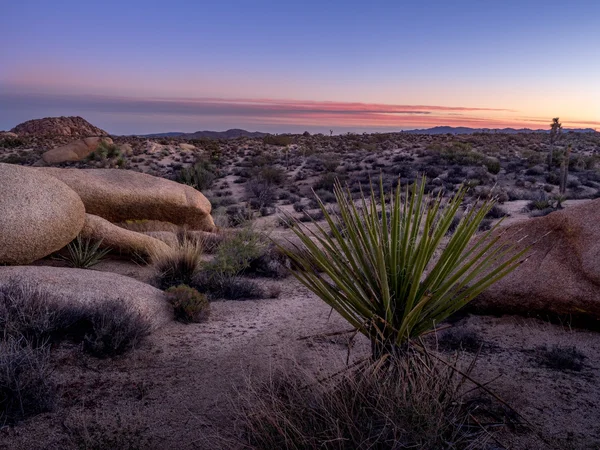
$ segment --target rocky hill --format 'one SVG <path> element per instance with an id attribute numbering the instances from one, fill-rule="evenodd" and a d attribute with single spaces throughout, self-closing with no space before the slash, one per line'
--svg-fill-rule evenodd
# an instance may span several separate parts
<path id="1" fill-rule="evenodd" d="M 108 136 L 107 132 L 99 128 L 94 126 L 80 116 L 72 116 L 70 117 L 52 117 L 30 120 L 22 123 L 13 128 L 11 132 L 15 133 L 21 136 L 66 136 L 79 137 L 102 136 Z"/>

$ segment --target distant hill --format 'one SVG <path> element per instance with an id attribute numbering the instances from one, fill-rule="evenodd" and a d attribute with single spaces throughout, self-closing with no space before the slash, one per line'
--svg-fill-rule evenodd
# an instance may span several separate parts
<path id="1" fill-rule="evenodd" d="M 94 126 L 81 117 L 77 116 L 66 117 L 52 117 L 30 120 L 22 123 L 13 128 L 11 132 L 15 133 L 21 136 L 65 136 L 80 137 L 103 136 L 108 136 L 107 132 L 99 128 Z"/>
<path id="2" fill-rule="evenodd" d="M 269 133 L 255 132 L 251 132 L 241 129 L 231 129 L 222 132 L 214 131 L 198 131 L 193 133 L 175 132 L 160 133 L 143 135 L 141 137 L 154 138 L 165 138 L 172 137 L 188 139 L 210 138 L 215 139 L 229 139 L 241 137 L 245 137 L 258 138 L 266 136 Z"/>
<path id="3" fill-rule="evenodd" d="M 407 130 L 402 132 L 410 134 L 429 134 L 433 135 L 438 134 L 462 134 L 485 133 L 502 133 L 507 134 L 530 133 L 548 133 L 550 129 L 540 129 L 534 130 L 527 128 L 518 129 L 510 128 L 497 129 L 481 128 L 458 127 L 442 126 L 432 127 L 434 128 L 423 129 Z M 579 133 L 595 133 L 596 131 L 590 128 L 586 128 L 584 129 L 563 129 L 563 132 L 569 132 L 571 131 Z"/>

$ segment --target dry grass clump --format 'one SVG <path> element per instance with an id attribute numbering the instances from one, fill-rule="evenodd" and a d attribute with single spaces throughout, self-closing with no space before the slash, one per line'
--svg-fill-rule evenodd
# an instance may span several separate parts
<path id="1" fill-rule="evenodd" d="M 170 247 L 169 250 L 153 254 L 151 258 L 155 268 L 158 287 L 164 290 L 172 286 L 185 285 L 192 285 L 195 279 L 202 267 L 203 246 L 201 240 L 184 238 L 179 243 L 176 247 Z"/>
<path id="2" fill-rule="evenodd" d="M 0 424 L 12 424 L 29 416 L 52 410 L 56 393 L 56 387 L 50 376 L 53 370 L 50 360 L 50 345 L 33 345 L 24 337 L 5 336 L 0 341 Z"/>
<path id="3" fill-rule="evenodd" d="M 403 358 L 396 357 L 384 366 L 375 364 L 355 370 L 349 370 L 338 377 L 320 380 L 301 372 L 282 371 L 273 375 L 265 381 L 250 381 L 239 397 L 239 418 L 242 428 L 238 443 L 252 449 L 329 449 L 333 450 L 418 448 L 423 449 L 457 449 L 480 448 L 485 438 L 484 430 L 471 419 L 472 410 L 461 394 L 464 378 L 451 368 L 423 355 L 413 355 Z"/>

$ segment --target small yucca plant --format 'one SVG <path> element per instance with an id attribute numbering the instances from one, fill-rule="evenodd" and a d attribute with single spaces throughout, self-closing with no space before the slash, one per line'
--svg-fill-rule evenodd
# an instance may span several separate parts
<path id="1" fill-rule="evenodd" d="M 68 254 L 66 256 L 60 255 L 59 257 L 67 262 L 71 267 L 87 269 L 96 265 L 103 260 L 106 255 L 110 252 L 110 248 L 101 249 L 102 240 L 95 241 L 89 238 L 83 238 L 79 234 L 67 247 Z"/>
<path id="2" fill-rule="evenodd" d="M 377 358 L 398 351 L 412 339 L 420 336 L 461 308 L 492 284 L 516 268 L 526 250 L 517 253 L 512 245 L 498 245 L 499 235 L 492 235 L 495 226 L 473 244 L 471 240 L 495 201 L 489 200 L 467 211 L 449 236 L 445 238 L 463 201 L 466 189 L 462 186 L 452 198 L 444 200 L 441 195 L 430 197 L 424 193 L 425 178 L 407 190 L 403 201 L 400 185 L 386 197 L 381 179 L 378 194 L 372 184 L 369 197 L 362 194 L 356 205 L 350 192 L 337 181 L 334 190 L 340 214 L 331 213 L 319 199 L 319 205 L 330 231 L 314 222 L 315 231 L 299 222 L 292 230 L 303 243 L 294 249 L 281 248 L 290 258 L 295 268 L 294 276 L 340 314 L 353 326 L 371 340 L 373 357 Z"/>

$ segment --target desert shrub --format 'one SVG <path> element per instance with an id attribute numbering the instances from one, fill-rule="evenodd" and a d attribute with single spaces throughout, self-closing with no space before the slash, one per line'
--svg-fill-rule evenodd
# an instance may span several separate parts
<path id="1" fill-rule="evenodd" d="M 335 203 L 336 199 L 335 195 L 332 191 L 320 189 L 315 192 L 316 198 L 310 199 L 310 204 L 311 208 L 318 208 L 318 203 L 317 198 L 321 200 L 324 203 Z"/>
<path id="2" fill-rule="evenodd" d="M 171 247 L 167 250 L 151 255 L 155 272 L 156 282 L 159 288 L 164 289 L 182 284 L 189 285 L 191 284 L 195 276 L 200 270 L 202 266 L 202 257 L 203 251 L 202 244 L 199 240 L 185 238 L 175 247 Z"/>
<path id="3" fill-rule="evenodd" d="M 252 299 L 260 299 L 269 296 L 256 282 L 242 278 L 240 276 L 209 270 L 207 270 L 197 275 L 192 286 L 201 293 L 205 293 L 214 299 L 221 298 L 229 300 Z"/>
<path id="4" fill-rule="evenodd" d="M 205 295 L 190 287 L 185 285 L 180 285 L 171 287 L 165 291 L 168 300 L 173 307 L 176 319 L 184 323 L 201 322 L 207 319 L 210 313 L 210 305 Z"/>
<path id="5" fill-rule="evenodd" d="M 313 188 L 316 192 L 318 190 L 333 191 L 335 180 L 339 178 L 338 173 L 330 172 L 324 174 L 314 183 Z"/>
<path id="6" fill-rule="evenodd" d="M 496 159 L 494 158 L 487 158 L 483 161 L 488 171 L 489 172 L 493 174 L 497 174 L 500 172 L 501 168 L 500 162 Z"/>
<path id="7" fill-rule="evenodd" d="M 348 370 L 339 377 L 317 382 L 312 375 L 302 372 L 280 371 L 273 374 L 264 381 L 249 380 L 238 398 L 238 416 L 244 432 L 237 442 L 245 448 L 306 450 L 315 449 L 341 450 L 370 449 L 390 450 L 404 448 L 437 449 L 474 448 L 485 443 L 484 432 L 473 418 L 478 413 L 464 399 L 460 391 L 462 376 L 429 358 L 405 358 L 383 368 L 369 366 L 360 370 Z"/>
<path id="8" fill-rule="evenodd" d="M 59 258 L 67 262 L 70 267 L 87 269 L 96 265 L 102 261 L 106 255 L 110 252 L 109 248 L 100 249 L 103 240 L 95 241 L 89 238 L 84 238 L 79 235 L 67 246 L 67 252 L 64 256 L 63 254 L 58 254 Z"/>
<path id="9" fill-rule="evenodd" d="M 120 355 L 133 348 L 150 332 L 150 325 L 136 310 L 119 300 L 115 300 L 98 307 L 85 308 L 82 313 L 82 317 L 75 327 L 83 332 L 83 346 L 85 351 L 97 357 L 106 357 Z"/>
<path id="10" fill-rule="evenodd" d="M 209 189 L 216 177 L 216 175 L 213 171 L 212 165 L 207 160 L 198 160 L 193 166 L 181 169 L 178 175 L 178 180 L 179 182 L 190 186 L 197 190 L 202 191 Z"/>
<path id="11" fill-rule="evenodd" d="M 56 394 L 56 387 L 50 376 L 53 369 L 50 360 L 50 346 L 46 344 L 42 345 L 32 345 L 24 336 L 18 337 L 6 335 L 0 339 L 0 422 L 11 424 L 33 415 L 52 410 Z"/>
<path id="12" fill-rule="evenodd" d="M 62 302 L 37 288 L 11 280 L 0 289 L 0 335 L 26 339 L 28 345 L 41 347 L 50 342 L 59 342 L 67 338 L 82 343 L 84 350 L 93 355 L 101 357 L 119 355 L 135 346 L 149 331 L 149 325 L 139 312 L 120 300 L 116 300 L 95 304 L 82 303 L 78 305 L 71 301 Z"/>
<path id="13" fill-rule="evenodd" d="M 450 199 L 427 197 L 424 192 L 425 178 L 408 189 L 404 201 L 399 186 L 386 196 L 382 186 L 378 196 L 375 187 L 371 186 L 370 195 L 359 200 L 364 208 L 357 209 L 351 193 L 338 182 L 334 188 L 340 212 L 334 217 L 322 202 L 320 208 L 331 232 L 323 228 L 313 230 L 300 224 L 291 229 L 301 241 L 304 253 L 282 249 L 300 270 L 293 272 L 297 279 L 339 313 L 353 326 L 371 340 L 374 359 L 397 350 L 464 306 L 489 286 L 516 268 L 526 250 L 516 253 L 512 245 L 496 245 L 499 239 L 491 231 L 480 237 L 474 245 L 468 245 L 494 203 L 491 199 L 467 211 L 443 248 L 442 241 L 463 202 L 466 190 L 462 188 Z M 323 273 L 316 273 L 310 269 L 315 263 Z M 382 205 L 380 219 L 378 205 Z"/>
<path id="14" fill-rule="evenodd" d="M 252 220 L 253 216 L 252 211 L 244 206 L 238 206 L 234 205 L 227 208 L 226 210 L 226 214 L 228 221 L 230 227 L 238 227 L 251 220 Z"/>
<path id="15" fill-rule="evenodd" d="M 292 137 L 288 135 L 268 135 L 263 138 L 263 143 L 268 145 L 281 146 L 287 146 L 291 144 L 292 142 Z"/>
<path id="16" fill-rule="evenodd" d="M 245 188 L 251 198 L 250 203 L 255 209 L 259 209 L 265 206 L 269 207 L 274 205 L 277 198 L 277 191 L 275 186 L 269 183 L 256 179 L 247 182 Z"/>
<path id="17" fill-rule="evenodd" d="M 535 200 L 533 200 L 527 204 L 527 209 L 530 211 L 538 210 L 539 211 L 553 208 L 553 202 L 549 199 L 542 196 L 542 197 L 539 198 Z"/>
<path id="18" fill-rule="evenodd" d="M 25 145 L 25 142 L 21 139 L 17 137 L 7 137 L 5 138 L 0 140 L 0 148 L 4 148 L 9 149 L 20 147 Z"/>
<path id="19" fill-rule="evenodd" d="M 307 207 L 307 205 L 306 205 L 300 201 L 298 201 L 294 203 L 293 206 L 294 211 L 299 212 L 303 212 Z"/>
<path id="20" fill-rule="evenodd" d="M 501 207 L 496 204 L 495 203 L 486 215 L 486 219 L 499 219 L 508 216 L 508 213 Z"/>
<path id="21" fill-rule="evenodd" d="M 541 365 L 554 370 L 563 371 L 581 371 L 584 366 L 585 355 L 578 350 L 573 346 L 570 347 L 555 345 L 551 347 L 543 346 L 537 348 L 537 362 Z"/>
<path id="22" fill-rule="evenodd" d="M 472 353 L 477 353 L 483 346 L 484 342 L 481 336 L 475 331 L 452 327 L 452 328 L 441 333 L 438 337 L 438 348 L 443 351 L 464 351 Z"/>
<path id="23" fill-rule="evenodd" d="M 211 262 L 207 264 L 207 270 L 218 272 L 234 276 L 243 274 L 250 266 L 253 261 L 263 256 L 268 248 L 268 242 L 265 236 L 249 227 L 240 230 L 226 237 L 221 243 L 216 252 L 215 257 Z"/>

